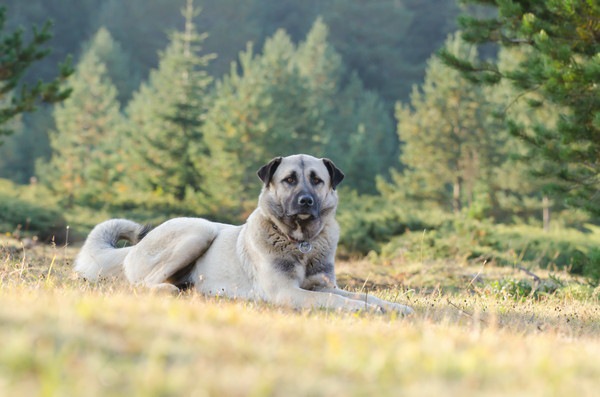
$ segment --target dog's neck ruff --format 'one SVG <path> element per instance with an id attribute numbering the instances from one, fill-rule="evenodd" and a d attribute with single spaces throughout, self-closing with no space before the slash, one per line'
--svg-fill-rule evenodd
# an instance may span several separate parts
<path id="1" fill-rule="evenodd" d="M 285 233 L 274 223 L 272 223 L 273 229 L 277 231 L 281 234 L 285 236 L 289 241 L 295 243 L 297 247 L 297 248 L 301 253 L 305 254 L 309 253 L 312 249 L 312 244 L 308 241 L 307 240 L 301 241 L 297 240 Z"/>

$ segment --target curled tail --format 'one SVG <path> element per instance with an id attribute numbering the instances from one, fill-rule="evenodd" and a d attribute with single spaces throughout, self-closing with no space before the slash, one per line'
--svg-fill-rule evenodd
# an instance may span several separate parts
<path id="1" fill-rule="evenodd" d="M 131 247 L 118 248 L 116 243 L 120 240 L 127 240 L 133 245 L 139 241 L 149 232 L 150 228 L 125 219 L 111 219 L 95 226 L 88 236 L 84 244 L 75 261 L 75 271 L 82 277 L 91 281 L 95 281 L 101 277 L 117 276 L 123 273 L 123 262 Z"/>

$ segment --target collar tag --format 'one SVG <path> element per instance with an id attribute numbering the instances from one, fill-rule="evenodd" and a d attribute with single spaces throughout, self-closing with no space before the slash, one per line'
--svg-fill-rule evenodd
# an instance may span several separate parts
<path id="1" fill-rule="evenodd" d="M 312 245 L 310 242 L 306 241 L 303 241 L 298 244 L 298 248 L 301 253 L 305 254 L 309 253 L 312 249 Z"/>

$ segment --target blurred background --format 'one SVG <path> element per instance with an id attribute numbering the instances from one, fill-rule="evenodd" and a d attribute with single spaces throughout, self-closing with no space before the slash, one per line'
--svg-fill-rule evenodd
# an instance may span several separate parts
<path id="1" fill-rule="evenodd" d="M 302 152 L 331 159 L 345 172 L 339 214 L 343 232 L 339 255 L 360 256 L 373 252 L 397 257 L 417 246 L 422 254 L 425 234 L 409 232 L 428 230 L 430 256 L 488 257 L 509 263 L 505 253 L 514 248 L 518 256 L 536 246 L 532 259 L 598 276 L 600 272 L 600 251 L 584 237 L 592 234 L 600 212 L 597 199 L 572 199 L 559 162 L 551 161 L 529 142 L 542 131 L 554 131 L 569 110 L 536 89 L 516 86 L 504 80 L 489 86 L 474 83 L 438 56 L 440 50 L 469 62 L 488 61 L 507 76 L 534 58 L 528 46 L 474 45 L 472 36 L 464 41 L 457 19 L 462 14 L 488 21 L 498 16 L 497 8 L 461 4 L 453 0 L 244 0 L 4 0 L 5 13 L 4 33 L 23 29 L 23 40 L 31 40 L 33 29 L 52 19 L 52 38 L 43 45 L 52 51 L 30 65 L 18 86 L 54 79 L 59 73 L 59 64 L 71 56 L 73 72 L 60 86 L 71 91 L 68 98 L 54 105 L 40 104 L 35 112 L 25 112 L 7 121 L 0 151 L 0 224 L 2 231 L 16 236 L 34 234 L 44 241 L 65 241 L 68 224 L 72 239 L 80 239 L 97 222 L 117 215 L 155 224 L 172 216 L 201 216 L 220 221 L 241 223 L 254 207 L 261 186 L 255 170 L 275 156 Z M 553 230 L 572 230 L 583 233 L 572 239 L 544 237 Z M 445 240 L 460 232 L 465 241 Z M 7 92 L 0 100 L 8 104 L 13 93 Z"/>

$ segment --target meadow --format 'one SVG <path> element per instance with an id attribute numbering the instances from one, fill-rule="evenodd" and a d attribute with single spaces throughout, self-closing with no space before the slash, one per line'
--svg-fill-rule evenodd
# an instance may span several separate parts
<path id="1" fill-rule="evenodd" d="M 362 313 L 352 314 L 324 311 L 295 311 L 265 304 L 204 297 L 190 291 L 177 296 L 157 294 L 116 281 L 93 284 L 75 278 L 70 267 L 78 249 L 41 244 L 26 248 L 23 243 L 4 236 L 0 243 L 0 396 L 346 396 L 413 396 L 596 395 L 600 384 L 600 290 L 567 273 L 474 261 L 442 260 L 424 256 L 402 260 L 377 257 L 339 262 L 337 270 L 340 285 L 352 290 L 360 290 L 413 306 L 416 313 L 408 317 Z M 561 288 L 543 289 L 539 286 L 560 282 Z M 533 280 L 536 287 L 531 290 L 520 288 Z"/>

